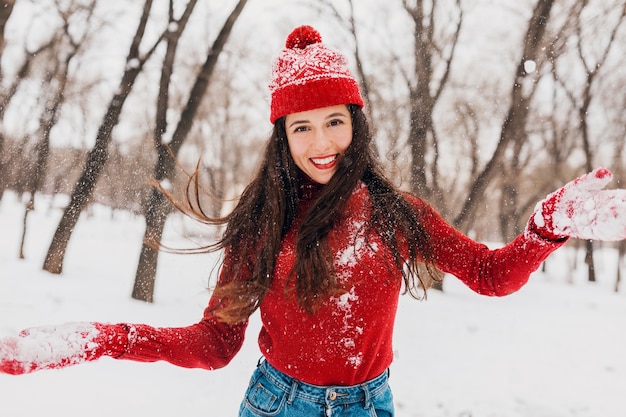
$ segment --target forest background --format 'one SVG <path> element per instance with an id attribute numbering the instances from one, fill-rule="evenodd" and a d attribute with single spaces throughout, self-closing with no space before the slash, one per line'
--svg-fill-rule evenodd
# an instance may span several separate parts
<path id="1" fill-rule="evenodd" d="M 17 193 L 25 207 L 20 257 L 26 257 L 24 241 L 37 233 L 28 229 L 28 215 L 35 207 L 37 195 L 46 194 L 45 204 L 62 205 L 64 211 L 41 268 L 60 275 L 74 227 L 96 202 L 143 217 L 146 225 L 135 275 L 132 297 L 152 303 L 159 255 L 147 241 L 161 239 L 165 227 L 175 215 L 154 184 L 159 183 L 181 196 L 187 176 L 199 164 L 203 184 L 218 199 L 201 201 L 211 214 L 226 214 L 251 177 L 270 130 L 267 86 L 272 58 L 279 52 L 288 33 L 297 25 L 311 24 L 321 32 L 324 42 L 347 55 L 354 73 L 360 81 L 375 136 L 376 149 L 394 182 L 430 201 L 448 221 L 478 240 L 505 242 L 522 230 L 536 202 L 574 177 L 601 165 L 613 170 L 616 180 L 612 186 L 622 187 L 626 169 L 626 72 L 622 63 L 626 45 L 625 0 L 462 0 L 322 1 L 26 0 L 0 0 L 0 199 L 7 188 Z M 218 231 L 187 224 L 180 232 L 194 242 L 211 240 Z M 594 242 L 570 242 L 585 247 L 588 280 L 595 281 Z M 624 253 L 624 242 L 617 244 L 620 262 Z M 618 266 L 615 289 L 621 280 Z"/>

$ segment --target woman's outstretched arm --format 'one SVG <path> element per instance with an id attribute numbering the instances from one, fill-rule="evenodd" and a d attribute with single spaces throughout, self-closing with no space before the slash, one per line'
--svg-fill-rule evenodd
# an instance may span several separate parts
<path id="1" fill-rule="evenodd" d="M 171 328 L 158 328 L 142 324 L 69 323 L 61 325 L 37 327 L 24 330 L 17 336 L 0 339 L 0 372 L 15 375 L 28 373 L 39 370 L 60 368 L 96 360 L 104 356 L 143 362 L 166 361 L 179 366 L 192 368 L 216 369 L 227 365 L 242 346 L 247 322 L 231 325 L 223 324 L 206 311 L 203 319 L 198 323 L 187 327 Z"/>

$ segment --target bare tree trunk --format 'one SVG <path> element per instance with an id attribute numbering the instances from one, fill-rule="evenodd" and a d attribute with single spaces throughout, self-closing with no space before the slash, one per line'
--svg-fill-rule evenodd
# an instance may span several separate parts
<path id="1" fill-rule="evenodd" d="M 534 206 L 541 195 L 546 195 L 542 192 L 530 193 L 531 197 L 526 203 L 520 202 L 519 185 L 519 179 L 522 175 L 523 167 L 528 165 L 528 156 L 524 159 L 523 151 L 527 144 L 525 132 L 520 132 L 511 145 L 513 157 L 503 161 L 501 176 L 502 179 L 499 214 L 500 218 L 500 232 L 503 242 L 508 242 L 514 239 L 521 231 L 525 226 L 525 222 L 520 223 L 519 219 L 521 215 Z M 530 94 L 530 96 L 534 94 L 533 90 Z M 533 89 L 537 85 L 533 84 Z"/>
<path id="2" fill-rule="evenodd" d="M 0 0 L 0 93 L 3 80 L 3 72 L 1 64 L 5 43 L 5 36 L 4 36 L 6 24 L 12 13 L 15 2 L 15 0 Z M 1 201 L 6 185 L 6 181 L 5 176 L 6 174 L 4 165 L 1 161 L 4 145 L 4 133 L 0 127 L 0 199 Z M 4 97 L 1 97 L 0 100 L 4 101 Z M 2 117 L 0 117 L 0 122 L 2 121 Z"/>
<path id="3" fill-rule="evenodd" d="M 3 120 L 6 109 L 12 98 L 13 98 L 19 87 L 21 82 L 28 76 L 33 62 L 37 55 L 54 45 L 54 39 L 51 40 L 34 51 L 30 52 L 26 52 L 26 57 L 17 73 L 15 80 L 11 84 L 6 91 L 2 91 L 2 96 L 0 96 L 0 121 Z"/>
<path id="4" fill-rule="evenodd" d="M 626 166 L 623 164 L 622 159 L 624 155 L 624 150 L 626 147 L 626 141 L 623 139 L 626 134 L 626 123 L 622 123 L 622 130 L 616 132 L 618 137 L 613 162 L 613 172 L 616 178 L 624 178 L 626 175 Z M 615 292 L 619 292 L 622 279 L 622 268 L 626 269 L 626 240 L 623 240 L 617 243 L 618 254 L 616 279 L 615 286 Z M 622 111 L 622 120 L 626 121 L 626 117 Z M 622 101 L 626 103 L 625 97 L 622 97 Z"/>
<path id="5" fill-rule="evenodd" d="M 503 123 L 500 138 L 493 155 L 482 171 L 474 180 L 464 205 L 460 212 L 453 222 L 455 226 L 463 230 L 468 229 L 472 218 L 475 214 L 479 203 L 486 189 L 497 173 L 502 164 L 505 151 L 511 142 L 521 134 L 524 135 L 529 108 L 529 98 L 523 93 L 523 82 L 526 72 L 524 65 L 526 61 L 536 61 L 541 53 L 542 41 L 550 15 L 554 0 L 539 0 L 536 5 L 529 23 L 525 38 L 523 53 L 517 68 L 511 92 L 511 98 L 510 107 Z"/>
<path id="6" fill-rule="evenodd" d="M 589 139 L 589 129 L 587 121 L 587 112 L 592 99 L 591 88 L 596 71 L 588 71 L 587 83 L 584 89 L 583 96 L 583 103 L 579 109 L 580 128 L 582 133 L 583 148 L 585 156 L 585 165 L 587 173 L 593 171 L 593 156 Z M 585 260 L 588 270 L 588 282 L 596 282 L 594 255 L 594 246 L 592 240 L 587 240 L 585 245 L 586 251 Z"/>
<path id="7" fill-rule="evenodd" d="M 51 40 L 34 51 L 26 53 L 26 57 L 19 70 L 14 80 L 6 90 L 7 91 L 2 90 L 0 85 L 0 170 L 0 201 L 7 186 L 7 170 L 5 164 L 1 163 L 1 158 L 3 154 L 5 137 L 2 128 L 1 128 L 5 113 L 7 107 L 17 91 L 21 83 L 28 75 L 33 61 L 37 55 L 54 45 L 54 35 Z M 2 82 L 2 71 L 0 67 L 0 83 Z M 2 59 L 2 55 L 0 53 L 0 60 Z M 3 5 L 0 2 L 0 7 Z"/>
<path id="8" fill-rule="evenodd" d="M 594 96 L 593 93 L 594 82 L 600 70 L 604 64 L 615 42 L 616 35 L 626 15 L 626 2 L 622 8 L 620 18 L 611 33 L 609 41 L 594 64 L 590 60 L 583 51 L 581 32 L 581 23 L 577 24 L 578 34 L 578 44 L 577 42 L 578 55 L 585 69 L 587 77 L 582 92 L 582 97 L 577 101 L 573 92 L 568 92 L 573 103 L 577 105 L 582 139 L 583 149 L 585 156 L 585 167 L 587 172 L 592 171 L 594 155 L 590 141 L 590 136 L 588 120 L 589 109 Z M 587 241 L 585 261 L 588 267 L 588 281 L 595 282 L 596 280 L 594 258 L 594 247 L 592 241 Z M 583 7 L 587 5 L 587 0 L 583 0 Z"/>
<path id="9" fill-rule="evenodd" d="M 48 79 L 44 81 L 46 85 L 52 85 L 51 81 L 56 78 L 58 81 L 58 86 L 52 97 L 46 101 L 43 112 L 40 117 L 39 128 L 41 135 L 36 147 L 36 152 L 37 158 L 33 177 L 30 181 L 29 200 L 26 204 L 23 225 L 22 239 L 20 245 L 19 259 L 24 259 L 25 255 L 24 250 L 25 242 L 27 234 L 27 219 L 29 212 L 35 209 L 35 203 L 36 193 L 40 190 L 43 183 L 48 162 L 50 143 L 50 134 L 52 129 L 56 124 L 58 120 L 58 113 L 65 100 L 65 92 L 68 80 L 70 64 L 77 52 L 80 46 L 80 42 L 70 41 L 71 48 L 68 52 L 63 62 L 57 62 L 55 70 L 48 72 Z M 68 32 L 70 26 L 68 21 L 63 25 L 64 35 L 71 40 L 71 36 Z M 87 8 L 89 15 L 88 22 L 93 13 L 96 3 L 92 2 Z"/>
<path id="10" fill-rule="evenodd" d="M 69 203 L 64 212 L 54 235 L 42 268 L 50 273 L 61 274 L 66 250 L 72 233 L 81 213 L 91 198 L 96 184 L 108 158 L 108 146 L 111 140 L 113 128 L 118 124 L 123 105 L 131 91 L 135 81 L 147 59 L 151 56 L 165 34 L 162 34 L 145 55 L 141 56 L 139 52 L 139 47 L 144 35 L 153 1 L 146 0 L 141 18 L 127 57 L 125 70 L 118 88 L 109 105 L 106 113 L 98 130 L 94 148 L 90 151 L 83 171 L 71 195 Z"/>
<path id="11" fill-rule="evenodd" d="M 149 302 L 153 301 L 154 286 L 158 262 L 158 249 L 153 246 L 161 241 L 162 234 L 169 211 L 169 207 L 163 195 L 156 187 L 152 186 L 150 192 L 149 198 L 145 203 L 144 211 L 145 221 L 145 229 L 143 241 L 135 277 L 135 282 L 132 293 L 133 298 Z M 193 0 L 188 3 L 182 16 L 177 23 L 174 17 L 173 2 L 169 3 L 169 18 L 170 26 L 175 22 L 176 31 L 169 34 L 167 38 L 167 46 L 161 73 L 157 103 L 154 136 L 154 143 L 157 154 L 157 161 L 154 167 L 154 179 L 159 182 L 168 177 L 165 166 L 165 159 L 169 157 L 167 147 L 162 142 L 163 135 L 167 129 L 167 113 L 169 106 L 169 86 L 174 67 L 174 62 L 179 41 L 182 35 L 197 2 Z"/>
<path id="12" fill-rule="evenodd" d="M 192 127 L 194 118 L 209 85 L 209 81 L 214 70 L 219 56 L 223 49 L 235 23 L 246 5 L 247 0 L 240 0 L 231 12 L 210 49 L 203 66 L 191 90 L 189 99 L 184 109 L 171 141 L 168 147 L 160 142 L 156 144 L 158 152 L 158 159 L 155 169 L 155 179 L 159 181 L 174 178 L 175 158 L 188 135 Z M 157 269 L 158 251 L 153 244 L 161 241 L 163 230 L 170 208 L 166 200 L 159 190 L 153 187 L 150 199 L 146 207 L 146 229 L 132 294 L 133 298 L 152 303 Z M 161 88 L 166 87 L 162 83 Z"/>
<path id="13" fill-rule="evenodd" d="M 6 92 L 1 90 L 1 84 L 0 87 L 0 91 L 2 94 L 0 97 L 0 201 L 7 186 L 7 166 L 2 162 L 2 158 L 4 151 L 4 147 L 5 139 L 3 130 L 1 127 L 5 112 L 9 102 L 17 90 L 18 85 L 28 72 L 30 67 L 30 63 L 34 55 L 28 54 L 26 59 L 19 71 L 15 81 Z M 0 82 L 2 77 L 0 71 Z M 0 60 L 3 58 L 0 55 Z"/>
<path id="14" fill-rule="evenodd" d="M 7 22 L 10 17 L 12 13 L 15 2 L 15 0 L 0 0 L 0 85 L 2 85 L 3 75 L 1 64 L 1 60 L 6 42 L 5 41 L 5 30 Z"/>
<path id="15" fill-rule="evenodd" d="M 436 2 L 432 1 L 430 9 L 422 0 L 418 0 L 414 3 L 404 0 L 403 5 L 405 10 L 412 19 L 414 27 L 413 35 L 415 63 L 413 80 L 406 79 L 409 90 L 410 113 L 408 141 L 411 154 L 411 190 L 422 198 L 427 199 L 445 213 L 445 205 L 443 201 L 443 193 L 438 183 L 438 141 L 432 116 L 435 107 L 449 77 L 451 65 L 463 22 L 463 12 L 459 0 L 455 1 L 458 14 L 458 19 L 454 30 L 447 41 L 439 41 L 435 39 L 436 28 L 435 24 Z M 438 53 L 445 69 L 440 79 L 436 81 L 434 75 L 435 59 Z M 443 290 L 443 281 L 437 281 L 432 284 L 431 288 L 439 291 Z M 427 162 L 428 149 L 432 149 L 432 162 Z M 443 56 L 446 49 L 449 51 L 447 56 Z"/>
<path id="16" fill-rule="evenodd" d="M 20 245 L 19 256 L 20 260 L 25 258 L 25 253 L 24 249 L 27 235 L 27 219 L 30 212 L 35 209 L 35 197 L 37 192 L 41 187 L 47 165 L 47 161 L 49 153 L 49 134 L 39 140 L 36 147 L 37 161 L 35 168 L 34 178 L 31 180 L 31 184 L 29 192 L 29 201 L 25 204 L 25 208 L 23 222 L 23 228 Z"/>
<path id="17" fill-rule="evenodd" d="M 585 251 L 586 249 L 585 258 L 585 263 L 588 269 L 588 282 L 596 282 L 595 266 L 594 259 L 594 252 L 593 241 L 589 240 L 585 240 Z"/>
<path id="18" fill-rule="evenodd" d="M 413 192 L 430 201 L 443 210 L 443 194 L 438 184 L 438 143 L 434 123 L 432 117 L 434 109 L 449 77 L 451 65 L 463 21 L 463 14 L 460 1 L 456 0 L 456 8 L 458 12 L 458 20 L 448 45 L 438 45 L 434 37 L 435 33 L 435 24 L 436 2 L 432 2 L 430 9 L 419 0 L 414 5 L 405 0 L 404 8 L 413 20 L 414 28 L 415 79 L 409 83 L 410 117 L 410 124 L 408 140 L 411 152 L 411 187 Z M 443 58 L 445 70 L 443 75 L 436 86 L 434 80 L 434 62 L 435 54 L 446 49 L 450 50 L 448 56 Z M 432 163 L 428 163 L 426 157 L 430 147 L 433 151 Z"/>

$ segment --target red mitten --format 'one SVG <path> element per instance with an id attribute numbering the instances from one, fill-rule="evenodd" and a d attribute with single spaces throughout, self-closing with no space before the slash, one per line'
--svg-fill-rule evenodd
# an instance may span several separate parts
<path id="1" fill-rule="evenodd" d="M 120 325 L 113 325 L 97 323 L 72 323 L 58 326 L 38 327 L 24 330 L 16 337 L 8 337 L 0 340 L 0 372 L 15 375 L 29 373 L 38 370 L 59 368 L 95 360 L 103 356 L 117 357 L 123 354 L 128 343 L 128 336 L 126 330 Z"/>
<path id="2" fill-rule="evenodd" d="M 611 190 L 602 190 L 612 179 L 611 172 L 603 168 L 598 168 L 592 172 L 584 175 L 568 183 L 563 187 L 549 195 L 537 204 L 529 223 L 529 227 L 544 238 L 555 240 L 568 237 L 590 240 L 614 241 L 626 239 L 626 190 L 621 189 Z"/>

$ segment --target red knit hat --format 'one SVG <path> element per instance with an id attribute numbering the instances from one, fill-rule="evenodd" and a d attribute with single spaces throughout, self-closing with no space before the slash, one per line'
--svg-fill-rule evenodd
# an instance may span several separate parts
<path id="1" fill-rule="evenodd" d="M 274 62 L 272 70 L 272 80 L 269 86 L 271 94 L 271 109 L 270 120 L 273 124 L 278 119 L 289 114 L 340 104 L 355 104 L 363 107 L 363 102 L 357 82 L 349 71 L 346 58 L 342 54 L 328 48 L 321 43 L 321 35 L 312 26 L 300 26 L 293 30 L 286 40 L 285 48 Z"/>

